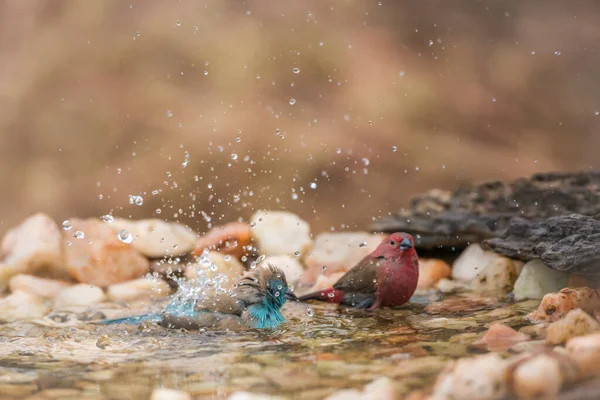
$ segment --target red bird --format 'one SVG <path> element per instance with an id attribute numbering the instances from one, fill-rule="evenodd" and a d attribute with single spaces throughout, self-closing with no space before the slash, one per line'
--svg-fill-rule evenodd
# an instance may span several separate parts
<path id="1" fill-rule="evenodd" d="M 301 301 L 314 299 L 361 308 L 376 309 L 382 307 L 398 306 L 407 302 L 415 292 L 419 275 L 418 256 L 414 247 L 414 241 L 410 234 L 398 232 L 390 235 L 369 255 L 364 258 L 336 282 L 331 288 L 311 293 L 300 297 Z"/>

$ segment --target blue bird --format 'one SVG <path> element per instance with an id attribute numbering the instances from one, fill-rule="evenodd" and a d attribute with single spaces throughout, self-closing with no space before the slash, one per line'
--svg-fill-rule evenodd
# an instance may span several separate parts
<path id="1" fill-rule="evenodd" d="M 288 287 L 285 275 L 282 270 L 270 264 L 265 267 L 259 267 L 246 273 L 237 283 L 229 293 L 212 296 L 199 300 L 193 299 L 177 300 L 170 303 L 162 313 L 154 313 L 109 320 L 98 322 L 102 324 L 138 324 L 145 321 L 157 323 L 161 326 L 169 328 L 184 328 L 190 330 L 200 329 L 204 328 L 222 330 L 259 329 L 274 329 L 286 320 L 279 310 L 287 300 L 299 300 L 296 296 Z"/>

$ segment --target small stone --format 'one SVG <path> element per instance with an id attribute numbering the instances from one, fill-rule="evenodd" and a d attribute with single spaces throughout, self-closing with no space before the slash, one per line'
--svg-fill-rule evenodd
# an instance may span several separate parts
<path id="1" fill-rule="evenodd" d="M 499 356 L 495 354 L 488 354 L 477 357 L 460 359 L 456 361 L 452 361 L 440 375 L 437 380 L 430 400 L 465 399 L 492 400 L 506 397 L 508 393 L 507 370 L 508 363 Z"/>
<path id="2" fill-rule="evenodd" d="M 310 227 L 308 223 L 292 213 L 284 211 L 258 211 L 251 217 L 252 234 L 258 245 L 260 252 L 265 255 L 272 256 L 279 255 L 302 256 L 308 252 L 312 246 L 312 240 L 310 236 Z"/>
<path id="3" fill-rule="evenodd" d="M 327 397 L 326 400 L 367 400 L 371 399 L 386 400 L 395 400 L 399 399 L 397 391 L 392 380 L 386 377 L 380 377 L 365 386 L 363 390 L 361 391 L 353 389 L 348 389 L 337 392 Z"/>
<path id="4" fill-rule="evenodd" d="M 114 224 L 107 224 L 97 219 L 82 220 L 78 219 L 71 219 L 73 229 L 84 231 L 86 236 L 86 240 L 74 240 L 67 231 L 63 236 L 66 263 L 66 267 L 72 277 L 79 282 L 104 287 L 117 283 L 141 277 L 148 272 L 149 266 L 148 260 L 129 244 L 121 242 L 111 227 Z"/>
<path id="5" fill-rule="evenodd" d="M 526 317 L 529 321 L 536 322 L 552 322 L 564 317 L 568 311 L 579 308 L 591 315 L 595 310 L 600 309 L 600 296 L 596 290 L 585 287 L 581 288 L 565 288 L 556 293 L 550 293 L 544 296 L 541 303 L 538 308 Z"/>
<path id="6" fill-rule="evenodd" d="M 59 292 L 68 287 L 72 286 L 72 283 L 67 281 L 43 278 L 37 277 L 32 275 L 20 274 L 11 278 L 9 282 L 9 287 L 12 292 L 20 291 L 45 298 L 54 298 Z"/>
<path id="7" fill-rule="evenodd" d="M 38 213 L 28 218 L 18 226 L 9 230 L 0 243 L 0 262 L 11 267 L 14 273 L 40 273 L 51 276 L 65 277 L 61 247 L 61 230 L 51 218 L 44 214 Z"/>
<path id="8" fill-rule="evenodd" d="M 490 251 L 484 251 L 479 244 L 472 244 L 467 247 L 455 261 L 452 267 L 452 278 L 456 280 L 470 281 L 483 271 L 490 262 L 499 256 L 495 253 Z"/>
<path id="9" fill-rule="evenodd" d="M 231 256 L 227 256 L 218 252 L 212 251 L 208 252 L 199 257 L 198 262 L 186 266 L 184 275 L 188 279 L 207 279 L 214 280 L 218 277 L 222 288 L 232 288 L 234 285 L 244 273 L 244 267 L 239 260 Z"/>
<path id="10" fill-rule="evenodd" d="M 313 249 L 307 255 L 304 260 L 307 269 L 300 281 L 301 286 L 313 286 L 320 276 L 327 276 L 341 272 L 346 272 L 377 248 L 385 236 L 372 234 L 367 232 L 340 232 L 338 233 L 322 233 L 317 236 L 315 242 Z"/>
<path id="11" fill-rule="evenodd" d="M 514 296 L 517 301 L 528 299 L 542 299 L 547 293 L 556 292 L 567 286 L 568 280 L 568 274 L 550 269 L 541 260 L 537 259 L 526 263 L 514 286 Z"/>
<path id="12" fill-rule="evenodd" d="M 600 323 L 587 313 L 578 308 L 568 312 L 564 317 L 552 323 L 547 327 L 546 334 L 546 344 L 555 345 L 564 343 L 571 338 L 595 332 L 600 330 Z"/>
<path id="13" fill-rule="evenodd" d="M 482 271 L 478 272 L 471 282 L 471 289 L 480 293 L 506 293 L 511 291 L 517 278 L 517 270 L 513 261 L 505 257 L 497 256 L 488 262 Z"/>
<path id="14" fill-rule="evenodd" d="M 105 300 L 105 295 L 101 288 L 90 284 L 77 284 L 61 291 L 55 298 L 55 309 L 67 308 L 73 306 L 88 306 L 94 304 L 100 303 Z"/>
<path id="15" fill-rule="evenodd" d="M 192 399 L 191 395 L 185 392 L 172 389 L 162 388 L 157 388 L 153 390 L 150 400 L 190 400 Z"/>
<path id="16" fill-rule="evenodd" d="M 22 291 L 16 291 L 4 298 L 0 299 L 0 321 L 9 322 L 20 320 L 27 320 L 41 318 L 45 316 L 49 311 L 49 307 L 44 302 L 42 298 Z"/>
<path id="17" fill-rule="evenodd" d="M 15 273 L 13 268 L 10 266 L 0 263 L 0 293 L 4 292 L 8 287 L 9 286 L 9 282 L 12 277 Z"/>
<path id="18" fill-rule="evenodd" d="M 491 351 L 497 352 L 505 350 L 520 342 L 529 340 L 529 336 L 521 332 L 519 332 L 501 323 L 493 323 L 486 333 L 477 341 L 472 343 L 475 346 L 483 345 Z"/>
<path id="19" fill-rule="evenodd" d="M 127 302 L 140 299 L 161 298 L 167 296 L 171 293 L 171 289 L 165 281 L 157 279 L 141 278 L 112 285 L 107 288 L 107 296 L 110 300 Z"/>
<path id="20" fill-rule="evenodd" d="M 287 281 L 289 285 L 294 285 L 301 277 L 304 272 L 304 269 L 301 263 L 295 258 L 285 255 L 280 256 L 271 256 L 264 259 L 259 265 L 264 266 L 271 264 L 281 269 L 284 273 Z"/>
<path id="21" fill-rule="evenodd" d="M 452 272 L 451 267 L 444 261 L 436 259 L 419 259 L 419 276 L 417 290 L 425 290 L 433 287 L 442 279 L 451 277 Z"/>
<path id="22" fill-rule="evenodd" d="M 111 344 L 111 340 L 109 336 L 105 334 L 106 335 L 101 335 L 99 339 L 97 340 L 96 345 L 97 347 L 101 349 L 105 349 L 107 347 Z"/>
<path id="23" fill-rule="evenodd" d="M 251 253 L 248 249 L 251 245 L 252 239 L 250 226 L 246 223 L 238 222 L 232 222 L 221 227 L 213 228 L 206 234 L 201 236 L 196 243 L 196 247 L 194 251 L 194 256 L 200 256 L 204 249 L 214 250 L 225 254 L 233 256 L 239 259 L 243 256 Z"/>
<path id="24" fill-rule="evenodd" d="M 116 235 L 119 231 L 124 230 L 128 231 L 132 236 L 131 246 L 147 257 L 152 258 L 157 258 L 167 256 L 176 256 L 186 254 L 192 252 L 196 246 L 197 236 L 192 230 L 181 224 L 173 222 L 167 222 L 157 219 L 149 219 L 136 221 L 120 218 L 115 218 L 114 222 L 108 225 Z"/>

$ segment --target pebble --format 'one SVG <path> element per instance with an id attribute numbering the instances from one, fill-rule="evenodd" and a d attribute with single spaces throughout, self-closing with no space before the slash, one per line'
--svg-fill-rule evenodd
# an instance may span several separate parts
<path id="1" fill-rule="evenodd" d="M 512 386 L 514 394 L 519 398 L 527 399 L 536 398 L 554 398 L 560 391 L 564 384 L 577 379 L 578 372 L 573 361 L 555 352 L 549 352 L 536 355 L 518 363 L 512 374 Z"/>
<path id="2" fill-rule="evenodd" d="M 318 278 L 323 275 L 327 276 L 341 272 L 346 272 L 377 248 L 385 236 L 372 234 L 367 232 L 341 232 L 337 233 L 322 233 L 317 235 L 313 249 L 305 257 L 304 262 L 307 268 L 305 273 L 300 280 L 300 284 L 304 286 L 309 286 L 314 285 Z"/>
<path id="3" fill-rule="evenodd" d="M 73 230 L 85 231 L 85 239 L 74 239 L 70 231 L 66 231 L 63 236 L 63 240 L 65 252 L 66 267 L 72 277 L 79 282 L 95 285 L 103 288 L 118 283 L 141 277 L 149 270 L 149 261 L 137 251 L 132 245 L 121 242 L 109 224 L 97 219 L 71 219 Z"/>
<path id="4" fill-rule="evenodd" d="M 61 247 L 61 231 L 55 222 L 47 215 L 39 213 L 28 218 L 16 227 L 9 230 L 5 235 L 0 244 L 0 263 L 10 267 L 14 273 L 23 273 L 30 274 L 39 272 L 56 277 L 65 277 Z"/>
<path id="5" fill-rule="evenodd" d="M 113 223 L 107 225 L 112 228 L 115 234 L 122 230 L 126 230 L 131 234 L 133 238 L 131 246 L 148 258 L 158 258 L 166 256 L 178 256 L 192 252 L 196 246 L 197 236 L 192 230 L 181 224 L 173 222 L 167 222 L 157 219 L 148 219 L 135 221 L 121 218 L 115 218 Z"/>
<path id="6" fill-rule="evenodd" d="M 20 291 L 45 298 L 53 298 L 62 290 L 73 285 L 73 283 L 61 280 L 42 278 L 31 275 L 24 274 L 20 274 L 11 278 L 9 282 L 9 287 L 11 292 Z"/>
<path id="7" fill-rule="evenodd" d="M 417 288 L 419 290 L 425 290 L 433 287 L 442 279 L 449 278 L 452 273 L 452 269 L 447 263 L 442 260 L 436 259 L 419 259 L 419 276 Z"/>
<path id="8" fill-rule="evenodd" d="M 153 390 L 150 400 L 190 400 L 192 399 L 191 395 L 185 392 L 172 389 L 164 388 L 157 388 Z"/>
<path id="9" fill-rule="evenodd" d="M 549 293 L 544 296 L 538 308 L 526 317 L 530 322 L 551 322 L 556 321 L 565 316 L 571 310 L 579 308 L 591 315 L 595 310 L 600 309 L 600 296 L 596 290 L 586 287 L 578 288 L 565 288 L 556 293 Z"/>
<path id="10" fill-rule="evenodd" d="M 526 263 L 514 286 L 514 294 L 515 300 L 519 301 L 527 299 L 542 299 L 547 293 L 556 292 L 567 286 L 569 278 L 568 274 L 550 269 L 541 260 L 537 259 Z"/>
<path id="11" fill-rule="evenodd" d="M 270 264 L 275 266 L 281 269 L 285 274 L 288 285 L 295 285 L 302 276 L 304 272 L 303 266 L 296 258 L 286 255 L 279 256 L 271 256 L 264 259 L 259 265 L 264 267 Z"/>
<path id="12" fill-rule="evenodd" d="M 54 301 L 55 309 L 61 309 L 73 306 L 87 306 L 103 302 L 106 298 L 106 297 L 103 291 L 100 287 L 88 284 L 77 284 L 63 290 L 56 296 Z"/>
<path id="13" fill-rule="evenodd" d="M 258 211 L 251 217 L 252 235 L 258 245 L 260 253 L 268 256 L 285 255 L 301 257 L 307 253 L 312 247 L 312 240 L 310 234 L 310 227 L 308 223 L 292 213 L 284 211 Z"/>
<path id="14" fill-rule="evenodd" d="M 273 396 L 265 394 L 257 394 L 246 392 L 236 392 L 231 395 L 228 399 L 229 400 L 284 400 L 284 398 L 277 396 Z"/>
<path id="15" fill-rule="evenodd" d="M 579 368 L 583 377 L 588 377 L 600 373 L 600 332 L 572 338 L 566 344 L 565 348 L 570 357 L 573 359 Z"/>
<path id="16" fill-rule="evenodd" d="M 107 288 L 107 296 L 110 300 L 117 301 L 130 301 L 142 299 L 159 298 L 166 297 L 171 293 L 171 289 L 165 281 L 158 279 L 150 279 L 145 277 L 112 285 Z"/>
<path id="17" fill-rule="evenodd" d="M 491 261 L 500 256 L 493 252 L 489 251 L 484 251 L 479 244 L 472 244 L 466 248 L 456 260 L 453 264 L 452 269 L 452 278 L 456 280 L 470 281 L 480 274 Z"/>
<path id="18" fill-rule="evenodd" d="M 20 320 L 25 320 L 41 318 L 49 312 L 49 308 L 41 297 L 36 296 L 22 291 L 16 291 L 6 297 L 0 299 L 0 321 L 9 322 Z"/>
<path id="19" fill-rule="evenodd" d="M 546 344 L 553 345 L 561 344 L 574 337 L 592 333 L 600 330 L 600 323 L 590 315 L 582 310 L 578 308 L 570 311 L 562 318 L 552 323 L 547 327 L 546 334 Z"/>

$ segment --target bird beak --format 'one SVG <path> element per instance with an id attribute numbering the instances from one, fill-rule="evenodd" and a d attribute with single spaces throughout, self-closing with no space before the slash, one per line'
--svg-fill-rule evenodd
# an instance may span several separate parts
<path id="1" fill-rule="evenodd" d="M 299 301 L 299 299 L 292 291 L 288 291 L 287 293 L 286 291 L 285 297 L 287 300 L 294 301 Z"/>
<path id="2" fill-rule="evenodd" d="M 401 242 L 400 245 L 400 249 L 403 250 L 407 250 L 413 247 L 413 246 L 411 242 L 408 238 L 404 238 Z"/>

